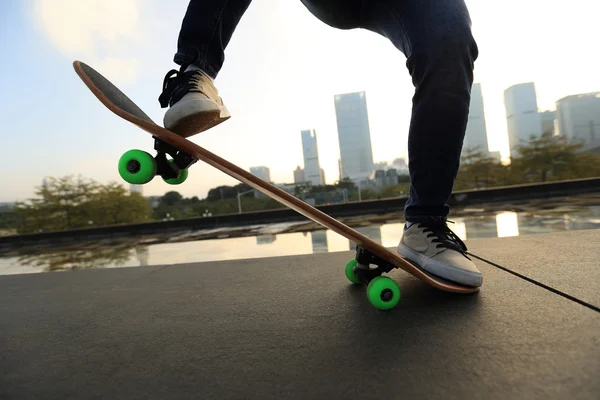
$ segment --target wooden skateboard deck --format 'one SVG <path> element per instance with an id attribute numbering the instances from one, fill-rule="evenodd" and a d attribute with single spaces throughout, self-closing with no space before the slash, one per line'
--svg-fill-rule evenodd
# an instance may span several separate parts
<path id="1" fill-rule="evenodd" d="M 321 211 L 277 187 L 259 178 L 230 162 L 212 153 L 187 139 L 156 124 L 131 100 L 114 85 L 91 67 L 80 61 L 75 61 L 73 65 L 76 72 L 93 94 L 112 112 L 195 159 L 200 160 L 229 175 L 272 198 L 321 225 L 341 235 L 380 258 L 412 275 L 435 288 L 445 291 L 459 293 L 476 293 L 480 288 L 463 286 L 432 275 L 393 252 Z"/>

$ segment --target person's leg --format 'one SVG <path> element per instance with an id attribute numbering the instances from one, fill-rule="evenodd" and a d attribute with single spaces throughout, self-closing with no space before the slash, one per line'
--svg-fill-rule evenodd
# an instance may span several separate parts
<path id="1" fill-rule="evenodd" d="M 464 0 L 378 0 L 364 2 L 362 12 L 362 26 L 389 38 L 393 44 L 407 56 L 407 66 L 415 88 L 408 144 L 411 185 L 409 199 L 405 208 L 406 228 L 398 249 L 401 254 L 417 263 L 430 272 L 456 282 L 473 286 L 480 286 L 483 278 L 473 263 L 464 253 L 467 246 L 448 228 L 446 218 L 450 210 L 446 203 L 451 194 L 458 169 L 469 110 L 470 94 L 473 78 L 474 62 L 478 55 L 478 49 L 471 32 L 471 21 Z"/>
<path id="2" fill-rule="evenodd" d="M 478 55 L 478 49 L 471 32 L 471 20 L 464 0 L 382 0 L 373 2 L 376 6 L 365 8 L 365 23 L 390 39 L 407 57 L 407 64 L 415 89 L 408 144 L 409 166 L 411 181 L 410 196 L 405 208 L 406 221 L 417 222 L 433 218 L 446 218 L 450 210 L 446 203 L 451 194 L 455 178 L 459 168 L 460 156 L 468 118 L 474 63 Z"/>
<path id="3" fill-rule="evenodd" d="M 178 48 L 173 61 L 182 67 L 178 70 L 170 70 L 163 81 L 163 91 L 158 100 L 162 107 L 170 107 L 163 120 L 165 127 L 185 137 L 207 130 L 228 119 L 230 115 L 213 83 L 224 62 L 224 52 L 241 18 L 252 0 L 190 0 L 178 37 Z"/>
<path id="4" fill-rule="evenodd" d="M 360 28 L 361 22 L 361 11 L 364 0 L 346 0 L 342 1 L 332 0 L 300 0 L 311 13 L 323 22 L 332 27 L 339 29 L 346 30 Z"/>
<path id="5" fill-rule="evenodd" d="M 212 78 L 216 78 L 224 62 L 224 52 L 240 20 L 250 4 L 252 0 L 190 0 L 186 13 L 183 19 L 178 39 L 178 50 L 174 57 L 174 62 L 179 65 L 188 65 L 192 64 L 198 67 Z"/>

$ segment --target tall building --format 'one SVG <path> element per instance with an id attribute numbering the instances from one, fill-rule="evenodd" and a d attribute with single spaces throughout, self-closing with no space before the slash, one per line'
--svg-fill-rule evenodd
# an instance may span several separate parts
<path id="1" fill-rule="evenodd" d="M 138 193 L 141 195 L 143 195 L 143 185 L 131 184 L 130 185 L 130 193 Z"/>
<path id="2" fill-rule="evenodd" d="M 580 151 L 585 151 L 600 148 L 600 92 L 581 94 L 564 97 L 557 101 L 557 122 L 559 133 L 567 137 L 572 140 L 578 140 L 583 142 L 584 146 Z"/>
<path id="3" fill-rule="evenodd" d="M 506 113 L 509 144 L 511 157 L 517 157 L 518 153 L 515 148 L 519 145 L 521 140 L 529 141 L 530 136 L 539 136 L 541 133 L 541 125 L 540 114 L 538 113 L 537 100 L 535 89 L 533 82 L 512 85 L 504 91 L 504 101 Z"/>
<path id="4" fill-rule="evenodd" d="M 271 182 L 270 175 L 270 171 L 268 167 L 264 166 L 258 166 L 256 167 L 251 167 L 250 170 L 251 173 L 261 179 L 267 182 Z"/>
<path id="5" fill-rule="evenodd" d="M 341 161 L 342 178 L 348 177 L 352 180 L 362 180 L 367 179 L 373 170 L 373 158 L 369 126 L 368 115 L 365 91 L 353 93 L 335 95 L 335 105 Z"/>
<path id="6" fill-rule="evenodd" d="M 296 170 L 294 170 L 294 183 L 297 184 L 306 181 L 304 171 L 300 166 L 297 166 Z"/>
<path id="7" fill-rule="evenodd" d="M 541 132 L 544 133 L 551 133 L 553 136 L 555 133 L 555 125 L 556 111 L 545 111 L 538 113 L 540 114 L 541 126 Z"/>
<path id="8" fill-rule="evenodd" d="M 304 161 L 304 172 L 305 180 L 311 182 L 312 185 L 323 185 L 324 183 L 319 161 L 317 139 L 316 131 L 313 129 L 301 131 L 302 142 Z"/>
<path id="9" fill-rule="evenodd" d="M 259 166 L 255 167 L 251 167 L 250 169 L 250 173 L 267 182 L 271 183 L 270 174 L 270 170 L 268 167 L 264 166 Z M 265 195 L 261 192 L 257 190 L 254 190 L 254 197 L 257 198 L 264 197 L 267 195 Z"/>
<path id="10" fill-rule="evenodd" d="M 467 149 L 476 150 L 482 152 L 486 155 L 489 153 L 489 150 L 483 100 L 481 85 L 480 83 L 475 83 L 472 87 L 469 113 L 465 136 L 463 144 L 463 150 Z"/>

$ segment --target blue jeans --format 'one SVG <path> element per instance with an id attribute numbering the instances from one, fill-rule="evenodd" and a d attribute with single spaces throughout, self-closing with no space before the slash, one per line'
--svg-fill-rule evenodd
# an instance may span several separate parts
<path id="1" fill-rule="evenodd" d="M 471 31 L 471 20 L 464 0 L 301 0 L 311 13 L 328 25 L 340 29 L 367 29 L 388 38 L 407 58 L 406 64 L 415 88 L 408 141 L 409 169 L 411 184 L 409 198 L 405 206 L 406 221 L 417 222 L 447 218 L 449 211 L 448 202 L 458 170 L 469 110 L 474 64 L 479 52 Z M 184 18 L 178 41 L 178 50 L 173 60 L 178 64 L 196 64 L 215 79 L 224 62 L 224 51 L 235 29 L 252 0 L 191 0 Z"/>

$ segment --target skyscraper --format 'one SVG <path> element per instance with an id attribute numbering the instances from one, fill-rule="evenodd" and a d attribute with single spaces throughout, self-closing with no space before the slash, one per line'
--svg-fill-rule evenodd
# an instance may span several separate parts
<path id="1" fill-rule="evenodd" d="M 573 140 L 579 140 L 583 142 L 585 146 L 580 151 L 585 151 L 593 149 L 600 148 L 600 92 L 589 93 L 567 96 L 557 101 L 557 116 L 558 128 L 560 135 L 564 135 Z"/>
<path id="2" fill-rule="evenodd" d="M 485 118 L 483 97 L 480 83 L 475 83 L 472 88 L 470 106 L 466 131 L 463 146 L 463 150 L 467 149 L 476 150 L 482 152 L 487 156 L 489 151 Z"/>
<path id="3" fill-rule="evenodd" d="M 367 179 L 373 170 L 373 158 L 369 126 L 368 115 L 365 91 L 353 93 L 335 95 L 335 105 L 341 161 L 342 178 L 348 177 L 352 180 L 358 180 Z"/>
<path id="4" fill-rule="evenodd" d="M 256 167 L 251 167 L 250 170 L 251 173 L 261 179 L 267 182 L 271 182 L 270 175 L 270 171 L 268 167 L 264 166 L 258 166 Z"/>
<path id="5" fill-rule="evenodd" d="M 528 141 L 531 135 L 538 136 L 541 134 L 541 125 L 540 114 L 538 113 L 537 100 L 535 89 L 533 82 L 514 85 L 506 89 L 504 93 L 504 99 L 506 114 L 509 144 L 511 157 L 517 157 L 518 153 L 515 148 L 520 144 L 520 140 Z"/>
<path id="6" fill-rule="evenodd" d="M 312 185 L 323 185 L 326 183 L 321 179 L 323 178 L 319 162 L 317 139 L 316 133 L 314 129 L 301 131 L 302 142 L 304 161 L 304 174 L 305 180 L 311 182 Z"/>
<path id="7" fill-rule="evenodd" d="M 542 111 L 544 112 L 540 112 L 541 130 L 542 133 L 548 133 L 555 134 L 555 124 L 556 112 L 554 111 Z"/>
<path id="8" fill-rule="evenodd" d="M 143 195 L 143 185 L 131 184 L 130 185 L 130 193 L 138 193 L 141 195 Z"/>

